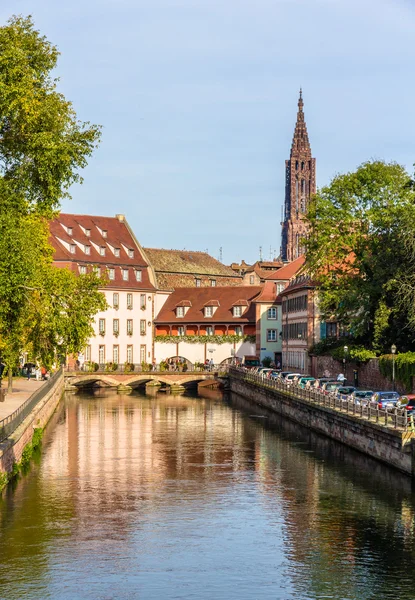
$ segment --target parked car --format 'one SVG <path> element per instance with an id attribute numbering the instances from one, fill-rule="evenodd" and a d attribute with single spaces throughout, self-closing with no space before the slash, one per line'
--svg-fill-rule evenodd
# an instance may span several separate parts
<path id="1" fill-rule="evenodd" d="M 279 379 L 280 372 L 276 370 L 272 370 L 269 374 L 269 378 L 274 380 Z"/>
<path id="2" fill-rule="evenodd" d="M 317 378 L 314 383 L 314 387 L 320 389 L 322 388 L 325 383 L 333 382 L 337 382 L 335 378 L 325 377 L 320 377 L 322 378 Z"/>
<path id="3" fill-rule="evenodd" d="M 356 390 L 351 394 L 351 398 L 354 400 L 355 404 L 361 405 L 359 404 L 367 405 L 370 401 L 374 393 L 373 391 L 369 390 Z"/>
<path id="4" fill-rule="evenodd" d="M 336 397 L 344 399 L 352 399 L 351 397 L 355 390 L 356 389 L 352 386 L 341 386 L 343 387 L 338 387 L 336 393 Z"/>
<path id="5" fill-rule="evenodd" d="M 379 408 L 383 409 L 387 409 L 395 407 L 400 401 L 400 396 L 398 392 L 390 391 L 380 391 L 374 393 L 371 399 L 371 403 L 377 404 Z"/>
<path id="6" fill-rule="evenodd" d="M 263 368 L 260 373 L 261 377 L 266 378 L 267 378 L 269 373 L 271 373 L 273 369 L 269 368 Z"/>
<path id="7" fill-rule="evenodd" d="M 400 404 L 407 410 L 408 416 L 408 420 L 415 419 L 415 394 L 406 394 L 406 395 L 400 397 Z"/>
<path id="8" fill-rule="evenodd" d="M 302 374 L 296 373 L 290 373 L 285 377 L 284 382 L 287 384 L 293 384 L 295 380 L 295 378 L 302 377 Z"/>
<path id="9" fill-rule="evenodd" d="M 284 382 L 286 377 L 292 372 L 288 371 L 281 371 L 278 376 L 278 378 L 279 380 Z"/>
<path id="10" fill-rule="evenodd" d="M 307 386 L 308 382 L 312 382 L 315 381 L 315 378 L 311 376 L 303 376 L 305 377 L 300 377 L 297 383 L 300 388 L 305 389 Z"/>
<path id="11" fill-rule="evenodd" d="M 330 381 L 323 384 L 322 389 L 323 394 L 335 393 L 339 387 L 343 387 L 343 384 L 339 382 L 334 381 Z"/>

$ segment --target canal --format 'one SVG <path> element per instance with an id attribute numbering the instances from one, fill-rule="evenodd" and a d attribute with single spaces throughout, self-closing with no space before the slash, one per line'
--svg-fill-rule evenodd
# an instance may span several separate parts
<path id="1" fill-rule="evenodd" d="M 244 399 L 207 390 L 204 395 L 121 395 L 103 391 L 92 394 L 66 395 L 45 434 L 43 445 L 28 473 L 7 488 L 0 501 L 0 599 L 146 599 L 264 599 L 407 600 L 414 598 L 415 556 L 414 527 L 415 499 L 409 478 L 373 460 L 270 413 L 249 406 Z"/>

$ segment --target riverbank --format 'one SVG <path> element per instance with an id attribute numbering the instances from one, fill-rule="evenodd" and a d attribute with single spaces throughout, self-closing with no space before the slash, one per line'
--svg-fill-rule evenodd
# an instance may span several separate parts
<path id="1" fill-rule="evenodd" d="M 6 395 L 6 400 L 1 410 L 4 415 L 0 421 L 3 441 L 0 442 L 0 489 L 2 489 L 19 469 L 22 459 L 26 460 L 28 453 L 34 442 L 38 443 L 40 434 L 48 422 L 61 398 L 64 388 L 64 378 L 62 369 L 47 382 L 19 381 L 13 394 Z"/>
<path id="2" fill-rule="evenodd" d="M 349 414 L 328 406 L 322 406 L 308 399 L 297 396 L 293 389 L 288 392 L 272 387 L 265 382 L 259 381 L 251 381 L 248 374 L 233 369 L 230 373 L 230 390 L 256 404 L 263 406 L 281 415 L 364 453 L 398 469 L 408 475 L 415 477 L 415 440 L 412 432 L 407 430 L 389 427 L 381 423 L 365 419 L 353 414 Z"/>

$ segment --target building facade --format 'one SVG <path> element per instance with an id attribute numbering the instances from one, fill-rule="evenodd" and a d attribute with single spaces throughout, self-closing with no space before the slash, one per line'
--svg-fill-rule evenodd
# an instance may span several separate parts
<path id="1" fill-rule="evenodd" d="M 264 358 L 269 359 L 277 366 L 282 364 L 282 324 L 281 297 L 276 294 L 277 284 L 271 281 L 266 281 L 261 291 L 255 299 L 256 311 L 256 354 L 262 362 Z"/>
<path id="2" fill-rule="evenodd" d="M 157 363 L 171 359 L 183 359 L 190 365 L 212 360 L 216 364 L 242 359 L 244 355 L 256 355 L 256 343 L 257 311 L 254 299 L 262 292 L 262 287 L 248 286 L 230 287 L 178 288 L 167 297 L 155 320 L 155 356 Z"/>
<path id="3" fill-rule="evenodd" d="M 78 358 L 81 364 L 90 362 L 102 365 L 113 363 L 120 365 L 127 363 L 151 363 L 153 359 L 153 320 L 155 313 L 155 276 L 142 248 L 135 237 L 123 214 L 112 218 L 81 215 L 61 214 L 50 224 L 51 242 L 55 250 L 53 263 L 60 268 L 67 268 L 80 274 L 85 274 L 93 270 L 100 275 L 107 277 L 108 283 L 103 290 L 108 304 L 107 310 L 96 315 L 94 323 L 94 335 Z"/>
<path id="4" fill-rule="evenodd" d="M 316 192 L 316 161 L 312 154 L 304 115 L 302 93 L 300 89 L 297 118 L 289 160 L 286 161 L 286 178 L 284 212 L 284 220 L 282 224 L 282 237 L 281 256 L 284 261 L 293 261 L 304 253 L 303 240 L 307 233 L 307 226 L 304 217 L 307 212 L 310 199 Z"/>

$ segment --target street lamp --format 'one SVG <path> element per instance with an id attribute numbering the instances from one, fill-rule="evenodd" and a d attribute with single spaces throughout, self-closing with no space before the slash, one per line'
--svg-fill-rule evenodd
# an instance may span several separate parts
<path id="1" fill-rule="evenodd" d="M 343 368 L 344 374 L 345 376 L 346 368 L 346 359 L 348 351 L 348 346 L 345 345 L 343 349 L 344 350 L 343 361 Z M 346 378 L 347 380 L 347 377 Z"/>
<path id="2" fill-rule="evenodd" d="M 397 349 L 395 344 L 394 343 L 391 347 L 392 359 L 392 377 L 393 387 L 393 391 L 395 391 L 395 357 L 396 351 Z"/>

